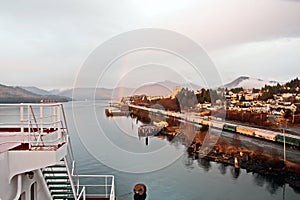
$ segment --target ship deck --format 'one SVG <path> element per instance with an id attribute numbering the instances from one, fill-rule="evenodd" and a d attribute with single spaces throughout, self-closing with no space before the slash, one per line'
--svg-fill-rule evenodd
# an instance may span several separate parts
<path id="1" fill-rule="evenodd" d="M 4 132 L 0 131 L 0 153 L 5 152 L 12 149 L 17 147 L 21 145 L 24 138 L 24 137 L 21 133 L 11 132 Z"/>
<path id="2" fill-rule="evenodd" d="M 29 150 L 28 142 L 26 142 L 28 139 L 30 133 L 29 132 L 28 128 L 24 128 L 22 132 L 21 128 L 16 127 L 8 128 L 9 127 L 2 128 L 4 127 L 0 128 L 0 153 L 8 151 L 13 149 L 18 150 Z M 50 129 L 43 129 L 43 134 L 48 134 L 56 131 L 56 129 L 52 128 Z M 36 133 L 39 131 L 35 128 L 34 128 L 29 131 L 32 131 L 31 136 L 31 137 Z M 46 150 L 51 150 L 49 149 L 55 150 L 54 147 L 46 146 L 43 148 Z M 42 150 L 44 149 L 40 149 L 38 150 Z"/>

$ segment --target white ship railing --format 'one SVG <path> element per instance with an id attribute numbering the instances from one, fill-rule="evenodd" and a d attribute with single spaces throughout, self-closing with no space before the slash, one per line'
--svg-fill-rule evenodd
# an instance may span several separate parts
<path id="1" fill-rule="evenodd" d="M 8 138 L 4 141 L 0 141 L 0 145 L 14 143 L 25 143 L 29 144 L 29 150 L 40 150 L 40 146 L 50 150 L 56 150 L 60 145 L 67 144 L 67 153 L 64 159 L 74 197 L 75 200 L 91 198 L 107 198 L 111 200 L 115 200 L 114 175 L 79 175 L 76 168 L 76 164 L 72 147 L 68 132 L 68 128 L 63 104 L 59 103 L 51 103 L 31 104 L 0 104 L 0 134 Z"/>
<path id="2" fill-rule="evenodd" d="M 29 150 L 33 147 L 58 146 L 66 143 L 67 136 L 65 128 L 63 126 L 61 118 L 62 104 L 56 103 L 43 103 L 39 104 L 0 104 L 0 132 L 1 136 L 6 136 L 7 140 L 11 139 L 17 142 L 25 143 L 29 144 Z M 10 143 L 11 141 L 3 141 L 0 143 Z"/>
<path id="3" fill-rule="evenodd" d="M 78 174 L 76 167 L 76 163 L 75 161 L 71 143 L 69 140 L 68 145 L 68 152 L 66 157 L 65 158 L 65 163 L 69 177 L 72 189 L 74 194 L 76 194 L 77 198 L 78 199 L 83 198 L 81 199 L 92 198 L 107 198 L 111 200 L 115 200 L 114 175 L 82 175 Z"/>

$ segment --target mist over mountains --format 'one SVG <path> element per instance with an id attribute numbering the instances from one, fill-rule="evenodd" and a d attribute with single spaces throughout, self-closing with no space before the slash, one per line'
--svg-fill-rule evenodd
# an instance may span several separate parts
<path id="1" fill-rule="evenodd" d="M 50 91 L 49 91 L 35 87 L 36 86 L 28 86 L 30 87 L 26 86 L 20 86 L 20 88 L 21 88 L 35 94 L 40 95 L 58 95 L 56 94 L 55 94 Z"/>
<path id="2" fill-rule="evenodd" d="M 26 98 L 28 102 L 30 98 L 36 101 L 41 98 L 50 100 L 51 99 L 59 101 L 60 100 L 85 100 L 100 99 L 104 99 L 111 100 L 109 99 L 120 100 L 123 96 L 138 95 L 144 94 L 150 96 L 164 96 L 172 93 L 175 86 L 180 86 L 183 88 L 187 88 L 191 90 L 198 90 L 203 87 L 192 83 L 187 83 L 181 84 L 166 80 L 162 82 L 152 83 L 147 84 L 138 86 L 135 88 L 124 87 L 110 88 L 81 88 L 59 89 L 45 90 L 34 86 L 28 87 L 14 87 L 10 86 L 0 85 L 0 90 L 2 102 L 6 99 L 10 99 L 10 101 L 17 100 L 16 102 L 18 102 L 25 98 Z M 244 76 L 240 76 L 231 82 L 226 84 L 222 87 L 230 89 L 235 88 L 242 87 L 245 89 L 251 89 L 255 88 L 258 89 L 268 85 L 273 86 L 279 83 L 275 81 L 268 81 L 260 79 Z"/>
<path id="3" fill-rule="evenodd" d="M 119 87 L 111 89 L 105 88 L 74 88 L 66 89 L 62 90 L 58 89 L 49 90 L 49 91 L 37 88 L 38 87 L 21 87 L 33 93 L 41 95 L 57 95 L 71 98 L 75 100 L 82 100 L 101 99 L 105 99 L 109 100 L 111 99 L 120 100 L 123 96 L 136 95 L 141 95 L 143 94 L 151 96 L 164 96 L 172 93 L 174 87 L 179 85 L 184 88 L 188 88 L 192 90 L 197 90 L 201 88 L 201 86 L 196 85 L 192 83 L 179 84 L 171 81 L 162 81 L 164 82 L 151 83 L 139 86 L 137 88 Z"/>

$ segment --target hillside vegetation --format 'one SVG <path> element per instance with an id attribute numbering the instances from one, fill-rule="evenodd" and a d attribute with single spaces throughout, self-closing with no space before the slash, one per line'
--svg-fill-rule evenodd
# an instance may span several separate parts
<path id="1" fill-rule="evenodd" d="M 0 84 L 0 103 L 38 103 L 42 101 L 47 102 L 64 102 L 69 101 L 72 99 L 71 98 L 53 95 L 37 95 L 19 87 L 13 87 Z"/>

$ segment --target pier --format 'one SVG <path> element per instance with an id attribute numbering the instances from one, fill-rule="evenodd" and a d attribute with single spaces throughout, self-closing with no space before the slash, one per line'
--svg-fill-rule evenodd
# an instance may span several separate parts
<path id="1" fill-rule="evenodd" d="M 119 110 L 105 109 L 105 113 L 107 117 L 120 116 L 129 116 L 131 112 L 129 110 L 125 111 Z"/>

